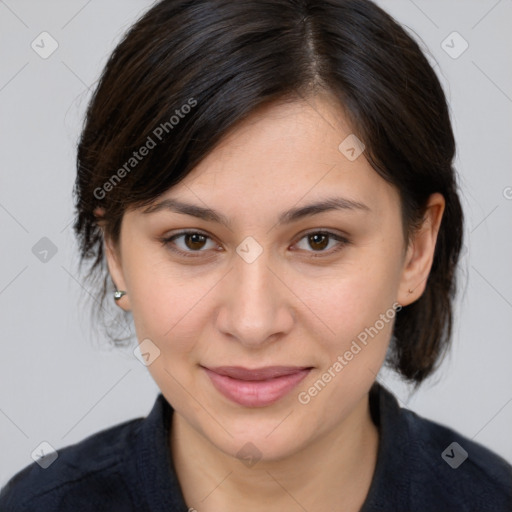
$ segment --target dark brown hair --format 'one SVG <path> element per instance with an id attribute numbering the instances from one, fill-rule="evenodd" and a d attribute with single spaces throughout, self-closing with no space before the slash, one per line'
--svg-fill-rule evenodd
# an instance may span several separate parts
<path id="1" fill-rule="evenodd" d="M 377 173 L 397 188 L 400 194 L 406 240 L 421 220 L 428 195 L 440 191 L 447 203 L 438 238 L 433 265 L 423 296 L 397 314 L 387 364 L 416 386 L 432 373 L 448 346 L 452 328 L 452 302 L 455 292 L 455 271 L 462 242 L 463 218 L 453 166 L 455 146 L 446 100 L 438 78 L 416 42 L 395 20 L 369 0 L 163 0 L 152 7 L 127 33 L 111 55 L 89 105 L 78 148 L 74 229 L 79 241 L 82 264 L 90 261 L 91 276 L 104 282 L 97 302 L 102 310 L 111 285 L 104 257 L 102 234 L 94 208 L 102 207 L 105 235 L 117 243 L 125 209 L 148 205 L 187 175 L 235 125 L 262 104 L 309 96 L 322 89 L 332 94 L 348 115 L 354 132 L 366 145 L 365 155 Z M 151 148 L 141 156 L 141 147 Z M 110 335 L 118 343 L 123 338 Z"/>

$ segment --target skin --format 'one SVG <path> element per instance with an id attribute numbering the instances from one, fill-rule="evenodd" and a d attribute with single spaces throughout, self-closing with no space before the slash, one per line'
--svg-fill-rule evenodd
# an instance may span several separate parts
<path id="1" fill-rule="evenodd" d="M 320 94 L 307 99 L 261 107 L 233 130 L 184 180 L 158 198 L 173 198 L 215 210 L 229 218 L 230 226 L 166 210 L 144 215 L 141 210 L 128 210 L 123 217 L 119 246 L 105 239 L 109 271 L 118 288 L 128 292 L 117 305 L 132 312 L 138 340 L 151 339 L 161 353 L 147 368 L 174 410 L 170 441 L 174 463 L 187 505 L 200 511 L 257 511 L 333 510 L 358 511 L 370 487 L 377 457 L 378 431 L 370 418 L 368 393 L 384 360 L 393 328 L 389 321 L 308 404 L 299 403 L 298 394 L 308 390 L 349 347 L 354 339 L 396 304 L 407 305 L 421 297 L 431 265 L 445 203 L 440 193 L 430 196 L 423 225 L 405 244 L 398 191 L 373 170 L 363 155 L 351 162 L 337 147 L 352 132 L 341 108 L 328 96 Z M 275 403 L 262 407 L 244 407 L 228 400 L 214 388 L 201 366 L 233 365 L 256 368 L 272 365 L 310 366 L 314 369 L 296 388 Z M 283 211 L 337 195 L 366 205 L 369 209 L 344 209 L 311 214 L 290 224 L 278 225 L 277 218 Z M 263 252 L 249 264 L 235 250 L 248 235 L 259 243 Z M 259 450 L 261 458 L 249 468 L 235 455 L 249 441 Z M 183 236 L 165 246 L 159 240 L 185 229 L 199 230 L 209 238 L 192 241 Z M 323 244 L 306 236 L 325 230 L 348 238 L 344 246 L 331 237 Z M 198 257 L 179 256 L 171 251 L 172 246 Z"/>

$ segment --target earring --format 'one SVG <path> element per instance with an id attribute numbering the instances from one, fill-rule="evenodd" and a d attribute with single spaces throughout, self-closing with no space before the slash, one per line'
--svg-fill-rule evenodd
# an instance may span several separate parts
<path id="1" fill-rule="evenodd" d="M 123 296 L 127 294 L 127 292 L 125 291 L 119 290 L 115 290 L 114 293 L 114 298 L 116 301 L 120 299 Z"/>
<path id="2" fill-rule="evenodd" d="M 409 289 L 408 292 L 410 294 L 414 293 L 413 292 L 413 290 Z"/>

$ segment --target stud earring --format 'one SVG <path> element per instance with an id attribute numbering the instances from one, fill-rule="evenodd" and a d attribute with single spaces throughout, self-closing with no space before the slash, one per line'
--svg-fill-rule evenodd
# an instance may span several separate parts
<path id="1" fill-rule="evenodd" d="M 123 296 L 127 294 L 127 292 L 125 291 L 119 290 L 115 290 L 114 293 L 114 298 L 116 301 L 120 299 Z"/>

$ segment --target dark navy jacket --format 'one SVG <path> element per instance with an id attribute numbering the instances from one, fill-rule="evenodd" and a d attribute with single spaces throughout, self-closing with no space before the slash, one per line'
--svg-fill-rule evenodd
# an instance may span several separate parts
<path id="1" fill-rule="evenodd" d="M 57 458 L 46 470 L 34 462 L 13 476 L 0 493 L 0 512 L 188 512 L 170 457 L 169 428 L 173 410 L 160 393 L 149 415 L 145 418 L 134 419 L 99 432 L 74 445 L 59 449 Z M 423 418 L 399 405 L 395 397 L 379 383 L 375 383 L 370 392 L 370 406 L 373 419 L 379 428 L 380 441 L 377 464 L 369 492 L 360 512 L 512 512 L 512 466 L 492 451 L 446 427 Z"/>

